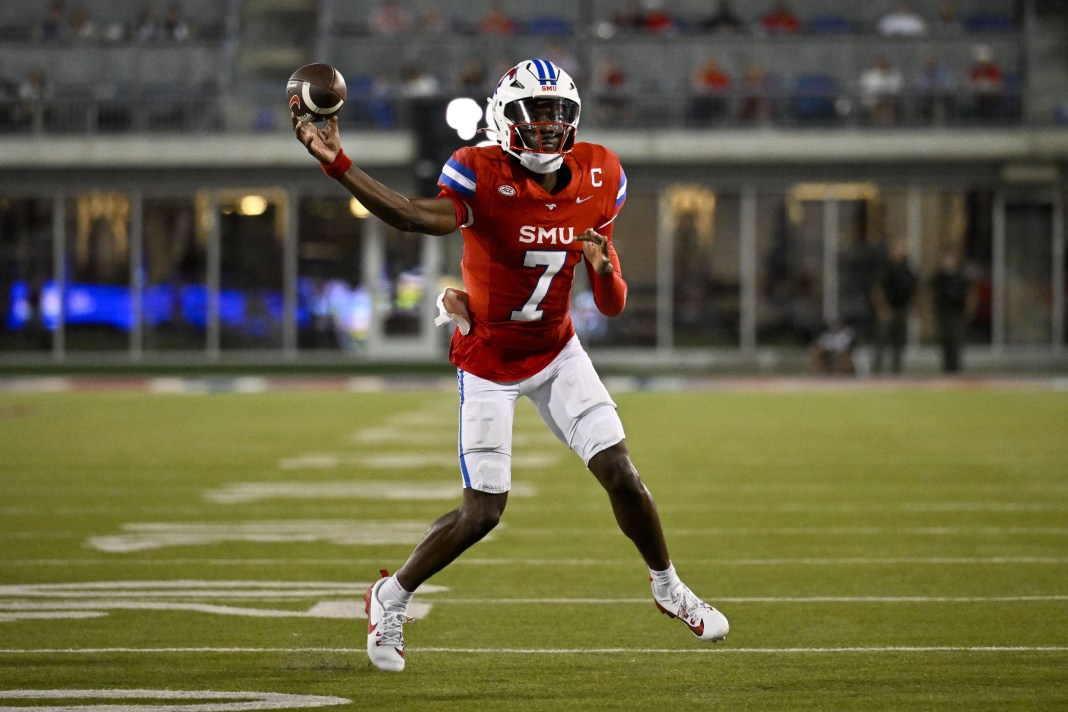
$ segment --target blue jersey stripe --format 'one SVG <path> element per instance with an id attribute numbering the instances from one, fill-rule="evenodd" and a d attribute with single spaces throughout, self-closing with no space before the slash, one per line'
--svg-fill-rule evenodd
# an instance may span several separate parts
<path id="1" fill-rule="evenodd" d="M 475 173 L 468 167 L 454 159 L 449 159 L 443 168 L 438 183 L 466 197 L 474 197 L 476 188 Z"/>
<path id="2" fill-rule="evenodd" d="M 475 181 L 476 175 L 473 169 L 458 161 L 454 158 L 450 158 L 446 164 L 463 176 L 473 182 Z"/>
<path id="3" fill-rule="evenodd" d="M 615 204 L 616 210 L 620 207 L 626 199 L 627 195 L 627 179 L 625 173 L 621 168 L 620 175 L 620 185 Z"/>

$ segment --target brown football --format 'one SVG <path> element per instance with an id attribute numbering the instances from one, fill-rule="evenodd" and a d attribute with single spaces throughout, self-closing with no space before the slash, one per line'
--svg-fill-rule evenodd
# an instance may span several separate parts
<path id="1" fill-rule="evenodd" d="M 347 99 L 347 88 L 343 76 L 332 65 L 321 63 L 313 63 L 302 67 L 294 72 L 287 83 L 287 96 L 291 112 L 301 120 L 311 120 L 315 121 L 327 119 L 339 112 Z"/>

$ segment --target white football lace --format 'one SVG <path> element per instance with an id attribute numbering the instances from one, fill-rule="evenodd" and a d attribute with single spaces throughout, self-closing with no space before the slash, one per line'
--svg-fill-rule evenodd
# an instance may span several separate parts
<path id="1" fill-rule="evenodd" d="M 414 620 L 403 613 L 385 611 L 380 622 L 381 628 L 380 644 L 398 647 L 403 646 L 403 625 Z"/>
<path id="2" fill-rule="evenodd" d="M 695 595 L 689 588 L 684 585 L 680 585 L 676 590 L 678 594 L 679 606 L 678 616 L 686 620 L 691 621 L 696 620 L 701 610 L 711 608 Z M 672 599 L 675 600 L 677 596 L 673 595 Z"/>

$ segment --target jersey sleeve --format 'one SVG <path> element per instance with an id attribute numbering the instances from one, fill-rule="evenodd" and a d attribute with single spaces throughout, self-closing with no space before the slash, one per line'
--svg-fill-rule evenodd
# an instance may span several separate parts
<path id="1" fill-rule="evenodd" d="M 602 275 L 596 272 L 591 264 L 585 260 L 587 274 L 592 290 L 595 304 L 600 312 L 606 316 L 612 317 L 620 314 L 625 306 L 628 287 L 622 275 L 618 255 L 610 239 L 608 245 L 609 258 L 614 268 L 610 275 Z"/>
<path id="2" fill-rule="evenodd" d="M 603 224 L 595 229 L 607 237 L 609 258 L 614 268 L 610 275 L 600 275 L 587 260 L 585 264 L 595 303 L 599 311 L 609 317 L 618 315 L 624 309 L 627 293 L 627 285 L 622 275 L 620 261 L 612 240 L 615 222 L 626 200 L 627 194 L 627 178 L 616 156 L 606 149 L 606 152 L 614 162 L 617 169 L 619 178 L 616 187 L 615 198 Z"/>
<path id="3" fill-rule="evenodd" d="M 618 172 L 618 181 L 616 185 L 616 190 L 615 199 L 604 217 L 604 222 L 596 228 L 600 233 L 610 235 L 615 221 L 626 201 L 627 195 L 627 177 L 615 154 L 605 149 L 606 154 L 613 161 Z"/>
<path id="4" fill-rule="evenodd" d="M 438 197 L 443 197 L 452 201 L 455 207 L 458 227 L 469 227 L 473 221 L 474 216 L 471 206 L 475 198 L 477 185 L 475 165 L 475 155 L 467 146 L 455 151 L 444 165 L 438 180 L 441 191 Z"/>

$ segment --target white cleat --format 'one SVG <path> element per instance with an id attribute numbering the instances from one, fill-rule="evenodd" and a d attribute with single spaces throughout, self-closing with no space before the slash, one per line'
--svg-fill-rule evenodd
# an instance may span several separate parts
<path id="1" fill-rule="evenodd" d="M 660 611 L 672 618 L 677 618 L 683 622 L 698 639 L 714 642 L 722 641 L 729 633 L 729 625 L 725 616 L 717 610 L 701 600 L 684 584 L 680 582 L 671 591 L 668 599 L 657 597 L 654 587 L 654 602 Z"/>
<path id="2" fill-rule="evenodd" d="M 405 668 L 403 624 L 411 619 L 402 613 L 387 611 L 379 599 L 378 591 L 389 575 L 383 568 L 381 578 L 369 587 L 365 595 L 365 607 L 368 623 L 367 652 L 372 664 L 377 668 L 384 671 L 400 672 Z"/>

